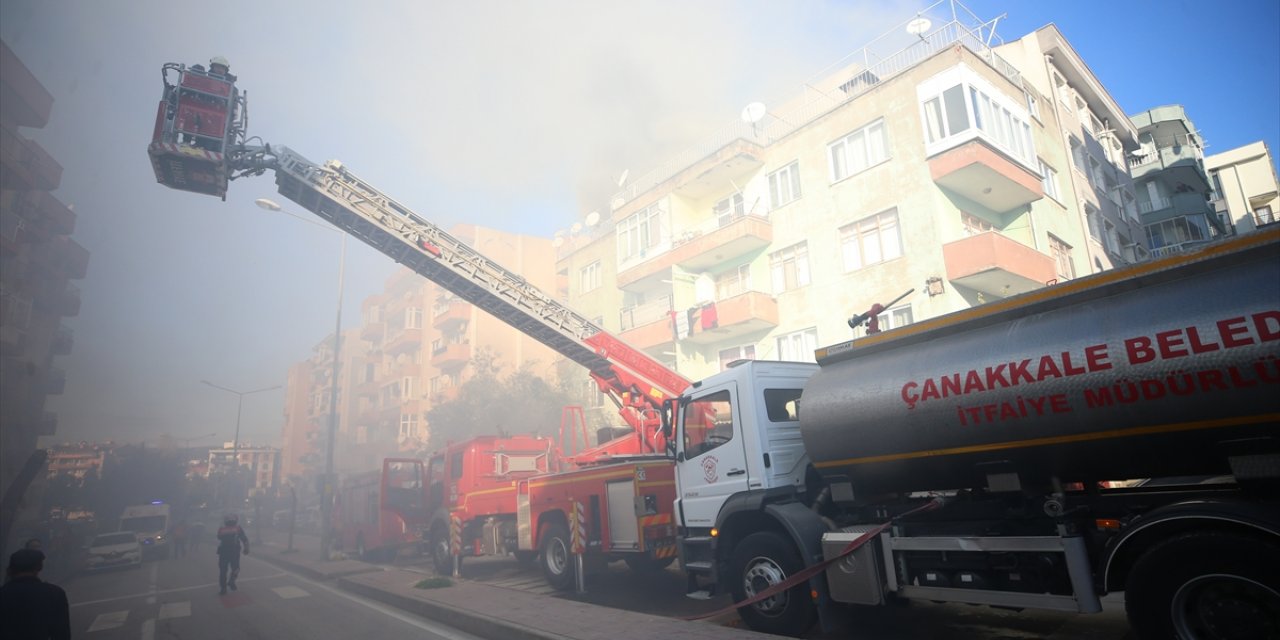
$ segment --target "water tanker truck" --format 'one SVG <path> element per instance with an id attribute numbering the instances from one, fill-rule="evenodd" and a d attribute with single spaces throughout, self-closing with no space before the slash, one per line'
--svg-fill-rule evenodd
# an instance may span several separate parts
<path id="1" fill-rule="evenodd" d="M 838 605 L 867 606 L 921 600 L 1091 613 L 1100 611 L 1100 595 L 1122 590 L 1130 622 L 1141 638 L 1280 638 L 1280 230 L 1272 229 L 1189 253 L 1083 278 L 819 350 L 816 363 L 745 361 L 698 383 L 669 403 L 664 428 L 675 437 L 679 550 L 693 598 L 728 590 L 751 628 L 775 633 L 801 634 L 818 619 L 829 625 Z"/>

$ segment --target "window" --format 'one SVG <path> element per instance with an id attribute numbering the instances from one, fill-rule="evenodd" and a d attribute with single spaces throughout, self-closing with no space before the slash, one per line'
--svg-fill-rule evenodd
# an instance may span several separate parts
<path id="1" fill-rule="evenodd" d="M 1031 116 L 1038 120 L 1042 120 L 1039 108 L 1039 104 L 1037 96 L 1029 90 L 1024 90 L 1027 109 Z"/>
<path id="2" fill-rule="evenodd" d="M 771 208 L 777 208 L 797 199 L 801 196 L 801 191 L 798 167 L 798 162 L 794 162 L 768 175 L 771 203 Z"/>
<path id="3" fill-rule="evenodd" d="M 807 242 L 802 242 L 784 249 L 770 254 L 770 263 L 773 288 L 775 293 L 780 293 L 808 285 L 810 281 L 809 267 L 807 251 Z"/>
<path id="4" fill-rule="evenodd" d="M 738 360 L 755 360 L 755 345 L 744 345 L 718 351 L 720 370 L 723 371 L 727 369 L 729 364 Z"/>
<path id="5" fill-rule="evenodd" d="M 817 348 L 817 335 L 816 328 L 810 328 L 804 330 L 786 334 L 777 338 L 777 347 L 778 359 L 784 361 L 815 362 L 814 353 Z"/>
<path id="6" fill-rule="evenodd" d="M 901 327 L 913 323 L 913 314 L 909 305 L 886 310 L 877 316 L 878 327 L 882 331 Z M 866 324 L 855 328 L 855 337 L 862 337 L 866 335 Z"/>
<path id="7" fill-rule="evenodd" d="M 450 455 L 450 474 L 451 478 L 456 480 L 462 478 L 464 470 L 464 451 L 460 451 Z"/>
<path id="8" fill-rule="evenodd" d="M 969 129 L 971 124 L 966 110 L 964 91 L 965 85 L 958 84 L 943 91 L 941 95 L 925 102 L 925 116 L 927 139 L 930 144 Z"/>
<path id="9" fill-rule="evenodd" d="M 751 281 L 749 264 L 743 264 L 720 274 L 715 277 L 716 299 L 722 300 L 750 291 Z"/>
<path id="10" fill-rule="evenodd" d="M 1120 246 L 1118 234 L 1114 225 L 1110 222 L 1104 220 L 1105 232 L 1104 240 L 1107 251 L 1114 255 L 1120 255 Z"/>
<path id="11" fill-rule="evenodd" d="M 691 401 L 684 406 L 683 443 L 686 458 L 698 457 L 731 441 L 734 435 L 732 408 L 729 391 L 720 391 Z"/>
<path id="12" fill-rule="evenodd" d="M 29 298 L 20 297 L 11 293 L 5 292 L 4 299 L 5 303 L 4 305 L 3 324 L 21 329 L 26 329 L 29 325 L 32 303 Z"/>
<path id="13" fill-rule="evenodd" d="M 1069 142 L 1074 166 L 1083 173 L 1086 169 L 1085 153 L 1081 141 L 1073 136 L 1069 136 Z"/>
<path id="14" fill-rule="evenodd" d="M 1039 169 L 1042 176 L 1042 184 L 1045 194 L 1057 200 L 1061 201 L 1057 180 L 1057 175 L 1056 171 L 1041 159 L 1039 162 Z"/>
<path id="15" fill-rule="evenodd" d="M 765 389 L 763 393 L 768 419 L 772 422 L 798 422 L 799 406 L 802 393 L 802 389 Z"/>
<path id="16" fill-rule="evenodd" d="M 619 261 L 643 256 L 647 250 L 661 243 L 661 213 L 657 205 L 655 204 L 622 220 L 617 227 Z"/>
<path id="17" fill-rule="evenodd" d="M 1075 274 L 1071 254 L 1072 247 L 1058 238 L 1050 234 L 1048 239 L 1051 251 L 1055 259 L 1057 266 L 1057 272 L 1060 279 L 1067 280 L 1074 278 Z"/>
<path id="18" fill-rule="evenodd" d="M 400 423 L 399 434 L 401 438 L 417 438 L 417 415 L 410 413 L 408 414 L 401 414 L 400 419 Z"/>
<path id="19" fill-rule="evenodd" d="M 732 195 L 717 202 L 713 207 L 713 211 L 717 218 L 718 225 L 722 227 L 745 215 L 744 199 L 740 192 Z"/>
<path id="20" fill-rule="evenodd" d="M 1088 225 L 1090 235 L 1094 240 L 1102 241 L 1102 236 L 1098 210 L 1087 204 L 1085 206 L 1085 213 Z"/>
<path id="21" fill-rule="evenodd" d="M 901 240 L 898 224 L 898 216 L 896 208 L 882 213 L 867 217 L 839 229 L 844 267 L 847 272 L 902 256 Z"/>
<path id="22" fill-rule="evenodd" d="M 412 377 L 406 377 L 402 379 L 401 388 L 401 397 L 406 399 L 413 398 L 414 396 L 415 379 Z"/>
<path id="23" fill-rule="evenodd" d="M 1164 247 L 1180 245 L 1187 242 L 1202 241 L 1211 238 L 1211 233 L 1208 223 L 1203 215 L 1182 216 L 1146 226 L 1146 231 L 1148 242 L 1152 249 L 1160 249 Z"/>
<path id="24" fill-rule="evenodd" d="M 927 143 L 932 144 L 976 128 L 987 139 L 1029 167 L 1033 166 L 1034 150 L 1029 127 L 1025 117 L 1019 113 L 1015 103 L 997 98 L 977 86 L 962 83 L 950 87 L 924 102 L 925 126 Z"/>
<path id="25" fill-rule="evenodd" d="M 883 119 L 859 129 L 829 145 L 829 155 L 831 170 L 831 181 L 835 182 L 862 171 L 869 167 L 888 159 L 886 134 Z"/>
<path id="26" fill-rule="evenodd" d="M 1053 80 L 1056 93 L 1061 104 L 1068 109 L 1072 109 L 1071 92 L 1070 87 L 1058 72 L 1053 72 Z"/>
<path id="27" fill-rule="evenodd" d="M 422 313 L 422 309 L 415 307 L 410 307 L 405 309 L 405 329 L 417 329 L 421 327 Z"/>
<path id="28" fill-rule="evenodd" d="M 1271 208 L 1268 204 L 1254 209 L 1254 213 L 1255 223 L 1259 225 L 1269 224 L 1275 221 L 1275 217 Z"/>
<path id="29" fill-rule="evenodd" d="M 589 292 L 601 286 L 601 264 L 598 260 L 581 269 L 580 276 L 580 292 Z"/>
<path id="30" fill-rule="evenodd" d="M 964 231 L 966 236 L 971 236 L 994 230 L 994 226 L 989 222 L 982 218 L 966 212 L 961 212 L 961 218 Z"/>

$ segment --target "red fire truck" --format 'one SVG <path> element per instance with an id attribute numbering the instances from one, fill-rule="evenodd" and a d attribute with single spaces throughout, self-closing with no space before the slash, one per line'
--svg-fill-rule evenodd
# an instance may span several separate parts
<path id="1" fill-rule="evenodd" d="M 389 458 L 384 460 L 381 470 L 346 476 L 338 488 L 333 507 L 332 524 L 336 548 L 350 551 L 362 558 L 390 559 L 402 548 L 415 546 L 421 541 L 428 514 L 428 496 L 423 461 L 412 458 Z"/>
<path id="2" fill-rule="evenodd" d="M 249 145 L 245 137 L 245 96 L 229 81 L 224 102 L 210 104 L 228 109 L 225 128 L 206 127 L 205 100 L 219 91 L 191 92 L 211 75 L 182 65 L 164 65 L 165 87 L 150 153 L 158 182 L 174 188 L 223 197 L 227 180 L 273 171 L 279 193 L 313 213 L 588 369 L 601 391 L 615 403 L 628 427 L 627 434 L 565 457 L 561 461 L 568 471 L 553 471 L 516 482 L 516 548 L 524 558 L 540 552 L 547 577 L 555 586 L 566 587 L 574 581 L 573 565 L 563 562 L 569 539 L 582 541 L 581 550 L 596 560 L 625 559 L 634 567 L 662 566 L 676 556 L 672 516 L 675 488 L 660 417 L 663 400 L 678 396 L 691 383 L 651 357 L 617 339 L 589 320 L 362 180 L 336 160 L 317 165 L 284 146 Z"/>
<path id="3" fill-rule="evenodd" d="M 460 555 L 467 556 L 515 554 L 523 563 L 532 560 L 532 554 L 516 550 L 516 484 L 519 480 L 551 471 L 556 466 L 556 452 L 549 439 L 535 436 L 480 436 L 461 443 L 452 443 L 430 456 L 427 468 L 429 485 L 428 506 L 430 521 L 425 531 L 425 539 L 437 572 L 444 574 L 452 570 L 451 532 L 456 519 L 460 542 Z"/>

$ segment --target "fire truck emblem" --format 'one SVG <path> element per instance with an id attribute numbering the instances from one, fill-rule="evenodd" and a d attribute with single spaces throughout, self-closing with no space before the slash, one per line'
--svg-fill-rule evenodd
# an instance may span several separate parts
<path id="1" fill-rule="evenodd" d="M 637 467 L 636 472 L 636 480 L 642 482 L 646 480 L 646 471 L 644 467 Z"/>
<path id="2" fill-rule="evenodd" d="M 714 483 L 718 478 L 717 465 L 718 461 L 716 457 L 712 456 L 708 456 L 702 461 L 701 465 L 704 472 L 704 477 L 708 483 Z"/>

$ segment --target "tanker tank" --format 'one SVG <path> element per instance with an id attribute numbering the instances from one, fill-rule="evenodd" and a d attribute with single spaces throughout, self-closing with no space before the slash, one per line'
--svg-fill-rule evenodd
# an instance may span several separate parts
<path id="1" fill-rule="evenodd" d="M 1065 482 L 1232 473 L 1227 457 L 1280 450 L 1280 229 L 1213 245 L 1199 252 L 1075 280 L 819 351 L 819 370 L 804 387 L 800 415 L 802 437 L 817 469 L 834 482 L 852 480 L 855 498 L 887 492 L 943 490 L 986 486 L 988 474 L 1017 473 L 1024 486 L 1044 486 L 1053 477 Z"/>

